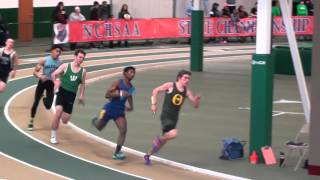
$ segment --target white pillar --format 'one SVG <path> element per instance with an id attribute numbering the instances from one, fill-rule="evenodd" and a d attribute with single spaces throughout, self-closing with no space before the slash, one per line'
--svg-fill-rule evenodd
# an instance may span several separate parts
<path id="1" fill-rule="evenodd" d="M 257 19 L 256 48 L 256 54 L 270 54 L 271 50 L 271 11 L 272 7 L 271 5 L 271 1 L 265 0 L 258 0 L 257 6 L 258 4 L 257 15 Z"/>
<path id="2" fill-rule="evenodd" d="M 293 0 L 288 0 L 289 8 L 289 15 L 292 16 L 292 10 L 293 4 Z"/>
<path id="3" fill-rule="evenodd" d="M 303 69 L 297 43 L 296 40 L 295 33 L 291 16 L 289 14 L 289 9 L 287 0 L 279 0 L 282 13 L 282 15 L 286 30 L 287 38 L 289 42 L 290 51 L 296 75 L 299 91 L 302 102 L 303 108 L 304 113 L 306 121 L 309 122 L 310 120 L 310 101 L 309 94 L 307 88 Z"/>

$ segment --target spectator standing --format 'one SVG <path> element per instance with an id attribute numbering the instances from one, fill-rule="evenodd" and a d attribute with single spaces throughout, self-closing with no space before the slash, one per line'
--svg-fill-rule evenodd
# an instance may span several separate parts
<path id="1" fill-rule="evenodd" d="M 219 4 L 217 3 L 213 3 L 212 8 L 210 12 L 210 17 L 220 17 L 221 15 L 221 13 L 218 8 L 219 8 Z"/>
<path id="2" fill-rule="evenodd" d="M 111 18 L 112 18 L 112 7 L 109 1 L 107 2 L 108 1 L 103 1 L 101 6 L 100 9 L 100 20 L 104 20 L 105 21 Z"/>
<path id="3" fill-rule="evenodd" d="M 97 21 L 98 21 L 100 17 L 99 13 L 100 15 L 100 6 L 98 2 L 96 1 L 94 1 L 93 5 L 90 9 L 90 20 Z"/>
<path id="4" fill-rule="evenodd" d="M 81 15 L 81 10 L 79 6 L 76 6 L 74 10 L 74 12 L 72 12 L 69 16 L 69 20 L 70 22 L 85 21 L 86 19 L 82 13 Z M 70 48 L 71 50 L 75 50 L 77 43 L 70 43 Z"/>
<path id="5" fill-rule="evenodd" d="M 238 8 L 238 12 L 237 12 L 240 19 L 244 18 L 248 18 L 249 16 L 249 15 L 245 10 L 243 5 L 240 5 Z"/>
<path id="6" fill-rule="evenodd" d="M 313 16 L 313 12 L 314 6 L 311 0 L 306 0 L 305 3 L 306 7 L 307 5 L 308 11 L 308 15 Z"/>
<path id="7" fill-rule="evenodd" d="M 224 18 L 231 18 L 231 14 L 228 6 L 226 5 L 225 5 L 222 10 L 221 13 L 221 17 Z M 225 44 L 228 43 L 228 38 L 226 37 L 222 37 L 222 41 L 220 41 L 221 44 Z"/>
<path id="8" fill-rule="evenodd" d="M 276 1 L 272 1 L 272 16 L 281 16 L 281 11 L 279 6 L 278 6 Z"/>
<path id="9" fill-rule="evenodd" d="M 129 20 L 133 18 L 132 17 L 129 11 L 128 10 L 128 6 L 127 4 L 123 4 L 119 13 L 118 14 L 118 18 L 121 19 Z M 126 39 L 124 42 L 124 46 L 127 47 L 128 47 L 128 42 Z M 120 48 L 121 44 L 121 41 L 118 41 L 118 45 Z"/>
<path id="10" fill-rule="evenodd" d="M 297 16 L 308 16 L 309 14 L 308 15 L 308 10 L 307 6 L 306 6 L 304 1 L 301 1 L 300 4 L 297 5 Z M 313 39 L 308 36 L 301 36 L 299 37 L 298 38 L 298 39 L 303 40 L 309 40 Z"/>
<path id="11" fill-rule="evenodd" d="M 185 11 L 185 13 L 186 17 L 191 17 L 193 8 L 193 1 L 191 0 L 190 1 L 187 5 Z"/>
<path id="12" fill-rule="evenodd" d="M 304 1 L 300 1 L 300 4 L 297 5 L 297 16 L 308 16 L 308 11 L 307 6 L 306 6 Z"/>
<path id="13" fill-rule="evenodd" d="M 219 4 L 217 3 L 213 3 L 212 6 L 212 8 L 210 12 L 210 17 L 214 17 L 217 18 L 221 16 L 221 13 L 218 8 L 219 8 Z M 210 41 L 216 42 L 220 38 L 218 38 L 212 37 L 214 38 L 210 38 Z"/>
<path id="14" fill-rule="evenodd" d="M 68 16 L 66 12 L 64 6 L 64 4 L 61 0 L 57 5 L 55 9 L 52 14 L 53 28 L 54 36 L 53 34 L 54 40 L 54 44 L 57 44 L 66 43 L 67 33 L 68 33 L 67 30 L 66 26 L 68 18 Z"/>
<path id="15" fill-rule="evenodd" d="M 64 8 L 64 4 L 61 0 L 57 5 L 52 15 L 53 22 L 56 23 L 67 24 L 68 15 L 67 14 Z"/>
<path id="16" fill-rule="evenodd" d="M 9 33 L 7 25 L 3 19 L 2 15 L 0 13 L 0 47 L 6 46 L 5 45 L 5 43 L 8 37 L 9 37 Z"/>
<path id="17" fill-rule="evenodd" d="M 186 7 L 185 12 L 186 17 L 191 18 L 192 14 L 193 6 L 193 0 L 190 0 Z M 190 44 L 191 42 L 191 38 L 188 38 L 187 43 Z"/>
<path id="18" fill-rule="evenodd" d="M 101 6 L 100 9 L 100 20 L 107 21 L 113 18 L 112 11 L 112 6 L 110 2 L 111 1 L 103 1 Z M 114 47 L 113 41 L 109 41 L 109 47 L 112 48 Z M 103 44 L 102 45 L 103 47 Z"/>
<path id="19" fill-rule="evenodd" d="M 249 16 L 249 15 L 245 10 L 243 5 L 240 5 L 238 8 L 237 15 L 238 13 L 238 17 L 241 19 L 250 17 Z M 242 43 L 246 42 L 247 38 L 244 36 L 240 36 L 239 38 L 241 43 Z"/>
<path id="20" fill-rule="evenodd" d="M 297 8 L 296 8 L 299 3 L 300 5 L 300 1 L 302 0 L 292 0 L 292 15 L 295 16 L 297 15 Z M 272 0 L 274 1 L 276 0 Z"/>
<path id="21" fill-rule="evenodd" d="M 93 5 L 90 9 L 90 20 L 94 21 L 98 21 L 100 18 L 100 6 L 98 2 L 96 1 L 94 1 Z M 90 45 L 90 47 L 96 47 L 95 43 L 93 42 L 91 42 Z"/>
<path id="22" fill-rule="evenodd" d="M 230 12 L 231 13 L 235 12 L 236 8 L 236 0 L 226 0 L 226 2 Z"/>
<path id="23" fill-rule="evenodd" d="M 253 7 L 252 7 L 250 12 L 249 17 L 256 18 L 257 16 L 257 2 L 256 2 Z M 254 42 L 255 42 L 255 36 L 250 36 L 251 41 Z"/>
<path id="24" fill-rule="evenodd" d="M 252 8 L 251 8 L 249 16 L 252 17 L 256 17 L 257 15 L 257 1 Z"/>
<path id="25" fill-rule="evenodd" d="M 230 18 L 231 14 L 229 9 L 228 6 L 225 5 L 221 11 L 221 17 L 226 18 Z"/>
<path id="26" fill-rule="evenodd" d="M 77 6 L 74 8 L 74 12 L 72 12 L 69 16 L 69 21 L 84 21 L 86 20 L 85 16 L 81 13 L 81 10 L 79 6 Z"/>

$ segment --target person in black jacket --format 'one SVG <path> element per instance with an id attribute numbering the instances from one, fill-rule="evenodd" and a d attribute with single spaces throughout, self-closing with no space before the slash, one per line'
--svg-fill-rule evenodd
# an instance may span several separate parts
<path id="1" fill-rule="evenodd" d="M 57 5 L 54 11 L 53 12 L 52 17 L 53 23 L 56 23 L 67 24 L 68 15 L 65 10 L 64 8 L 64 4 L 61 0 Z"/>
<path id="2" fill-rule="evenodd" d="M 4 21 L 2 16 L 0 13 L 0 47 L 6 46 L 5 45 L 5 43 L 8 37 L 9 37 L 9 33 L 7 25 Z"/>
<path id="3" fill-rule="evenodd" d="M 128 6 L 127 4 L 123 4 L 119 13 L 118 14 L 118 18 L 121 19 L 129 20 L 133 18 L 132 17 L 129 11 L 128 10 Z M 126 39 L 124 42 L 125 47 L 128 47 L 128 42 Z M 121 41 L 118 41 L 118 46 L 120 47 L 121 45 Z"/>
<path id="4" fill-rule="evenodd" d="M 98 6 L 100 6 L 98 2 L 96 1 L 94 1 L 93 5 L 90 9 L 90 20 L 94 21 L 98 21 L 99 19 L 100 7 Z"/>
<path id="5" fill-rule="evenodd" d="M 210 12 L 210 17 L 220 17 L 221 16 L 221 12 L 218 10 L 219 4 L 217 3 L 213 3 L 212 8 Z"/>

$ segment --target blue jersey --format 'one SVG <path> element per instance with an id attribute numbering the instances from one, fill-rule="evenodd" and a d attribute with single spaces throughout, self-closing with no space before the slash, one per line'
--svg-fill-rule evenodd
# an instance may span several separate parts
<path id="1" fill-rule="evenodd" d="M 105 110 L 106 108 L 107 112 L 112 112 L 124 113 L 125 109 L 125 104 L 127 100 L 127 97 L 113 97 L 110 102 L 107 103 L 104 108 Z M 120 91 L 124 91 L 128 92 L 134 87 L 126 85 L 123 79 L 121 79 L 119 85 L 119 89 Z"/>
<path id="2" fill-rule="evenodd" d="M 51 74 L 60 66 L 62 62 L 58 59 L 54 60 L 51 56 L 46 56 L 45 58 L 45 62 L 43 68 L 43 74 L 47 76 L 49 80 L 53 80 L 51 78 Z"/>

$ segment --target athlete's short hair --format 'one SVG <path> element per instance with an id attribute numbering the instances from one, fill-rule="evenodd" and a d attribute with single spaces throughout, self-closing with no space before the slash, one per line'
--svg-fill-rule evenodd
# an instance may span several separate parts
<path id="1" fill-rule="evenodd" d="M 123 70 L 123 73 L 125 73 L 129 71 L 129 70 L 133 70 L 135 73 L 136 68 L 135 70 L 135 67 L 131 66 L 127 66 L 129 67 L 125 67 Z"/>
<path id="2" fill-rule="evenodd" d="M 50 50 L 52 51 L 52 50 L 56 49 L 60 49 L 60 51 L 63 51 L 63 48 L 59 45 L 55 44 L 53 45 L 52 45 Z"/>
<path id="3" fill-rule="evenodd" d="M 80 53 L 84 55 L 85 56 L 86 56 L 86 52 L 82 49 L 77 49 L 74 54 L 76 56 Z"/>
<path id="4" fill-rule="evenodd" d="M 177 75 L 176 80 L 178 81 L 183 75 L 188 74 L 186 75 L 191 75 L 192 73 L 190 71 L 186 70 L 182 69 L 184 70 L 180 70 Z"/>

